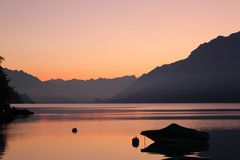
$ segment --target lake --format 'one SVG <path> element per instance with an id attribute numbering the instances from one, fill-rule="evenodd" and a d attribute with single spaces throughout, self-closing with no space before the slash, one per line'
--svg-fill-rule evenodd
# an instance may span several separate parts
<path id="1" fill-rule="evenodd" d="M 142 159 L 149 160 L 167 160 L 180 158 L 189 159 L 185 157 L 196 157 L 190 159 L 196 159 L 207 158 L 213 160 L 224 160 L 228 159 L 235 160 L 240 160 L 240 154 L 239 150 L 240 144 L 240 104 L 23 104 L 14 106 L 19 107 L 23 107 L 35 112 L 35 115 L 28 117 L 24 117 L 17 119 L 11 123 L 0 126 L 0 159 L 7 160 L 14 160 L 18 159 L 27 160 L 68 160 L 75 160 L 79 159 L 90 160 L 138 160 Z M 210 136 L 210 140 L 208 146 L 187 150 L 186 154 L 180 156 L 175 154 L 176 151 L 181 151 L 182 147 L 171 150 L 167 153 L 161 150 L 158 153 L 140 152 L 145 148 L 152 144 L 152 141 L 138 134 L 143 130 L 158 129 L 165 127 L 172 123 L 176 123 L 183 126 L 209 132 Z M 140 143 L 138 147 L 133 147 L 131 140 L 136 136 L 140 139 Z M 78 134 L 71 133 L 74 127 L 78 128 Z"/>

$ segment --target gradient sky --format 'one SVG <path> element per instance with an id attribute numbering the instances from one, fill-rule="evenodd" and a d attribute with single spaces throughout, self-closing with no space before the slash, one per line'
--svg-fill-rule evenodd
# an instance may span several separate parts
<path id="1" fill-rule="evenodd" d="M 86 79 L 104 77 L 109 78 L 127 75 L 134 75 L 139 76 L 150 71 L 157 66 L 185 58 L 200 44 L 210 40 L 219 35 L 227 35 L 240 30 L 240 0 L 126 0 L 0 0 L 0 55 L 4 56 L 6 60 L 3 65 L 11 69 L 23 70 L 36 76 L 43 80 L 54 78 L 71 79 L 71 78 Z"/>

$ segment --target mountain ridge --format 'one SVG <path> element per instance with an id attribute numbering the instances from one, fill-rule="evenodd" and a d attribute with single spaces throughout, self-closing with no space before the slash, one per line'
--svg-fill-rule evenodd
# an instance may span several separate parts
<path id="1" fill-rule="evenodd" d="M 220 36 L 208 42 L 202 44 L 192 51 L 189 56 L 185 59 L 174 62 L 170 64 L 159 66 L 153 69 L 153 70 L 139 78 L 129 87 L 115 96 L 110 102 L 225 102 L 240 101 L 240 86 L 237 82 L 240 78 L 236 73 L 240 73 L 240 65 L 239 61 L 240 57 L 240 32 L 236 32 L 226 37 Z"/>
<path id="2" fill-rule="evenodd" d="M 127 76 L 112 78 L 110 79 L 104 78 L 85 80 L 74 79 L 68 80 L 57 79 L 53 79 L 45 81 L 42 81 L 38 78 L 21 70 L 13 70 L 5 68 L 4 69 L 5 72 L 11 80 L 10 85 L 14 87 L 18 92 L 29 97 L 33 101 L 39 103 L 68 103 L 93 102 L 97 99 L 107 99 L 112 98 L 115 94 L 129 85 L 136 80 L 136 76 Z"/>

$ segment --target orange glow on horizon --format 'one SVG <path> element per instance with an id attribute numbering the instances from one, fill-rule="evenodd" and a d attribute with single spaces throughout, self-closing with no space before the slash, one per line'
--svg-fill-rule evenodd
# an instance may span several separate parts
<path id="1" fill-rule="evenodd" d="M 178 60 L 186 58 L 192 50 L 202 43 L 206 42 L 220 35 L 226 36 L 234 32 L 239 31 L 240 21 L 237 21 L 240 17 L 239 7 L 240 1 L 236 0 L 214 0 L 206 2 L 187 0 L 184 3 L 177 0 L 165 1 L 128 0 L 116 1 L 105 0 L 73 1 L 70 3 L 66 0 L 39 0 L 35 1 L 27 0 L 24 3 L 17 0 L 2 0 L 0 3 L 0 55 L 7 59 L 2 66 L 12 69 L 23 70 L 43 80 L 54 79 L 58 78 L 65 79 L 96 79 L 100 77 L 107 78 L 111 78 L 129 75 L 135 75 L 138 77 L 160 65 L 171 63 Z"/>

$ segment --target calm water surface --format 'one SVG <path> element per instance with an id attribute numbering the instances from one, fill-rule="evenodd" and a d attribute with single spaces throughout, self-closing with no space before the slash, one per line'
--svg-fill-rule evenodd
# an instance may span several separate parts
<path id="1" fill-rule="evenodd" d="M 7 160 L 53 160 L 75 160 L 79 159 L 90 160 L 138 160 L 142 159 L 149 160 L 165 160 L 176 159 L 184 157 L 196 157 L 195 159 L 207 158 L 214 160 L 224 160 L 228 159 L 235 160 L 240 160 L 240 104 L 32 104 L 28 105 L 16 105 L 14 106 L 28 108 L 36 113 L 34 116 L 18 119 L 11 123 L 0 127 L 0 159 Z M 166 154 L 164 146 L 157 153 L 141 152 L 141 150 L 152 144 L 152 141 L 143 137 L 139 134 L 142 130 L 153 129 L 159 129 L 173 123 L 177 123 L 181 125 L 209 132 L 211 137 L 209 144 L 210 145 L 185 149 L 186 155 L 175 154 L 185 147 L 175 147 Z M 131 140 L 135 136 L 140 137 L 140 144 L 137 148 L 132 147 Z M 78 134 L 70 133 L 73 127 L 78 127 Z"/>

